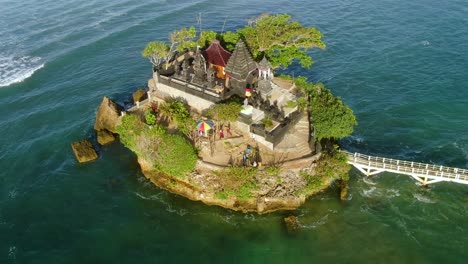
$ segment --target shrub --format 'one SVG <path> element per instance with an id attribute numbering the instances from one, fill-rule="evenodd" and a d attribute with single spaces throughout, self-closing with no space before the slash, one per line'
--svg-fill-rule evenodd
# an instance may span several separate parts
<path id="1" fill-rule="evenodd" d="M 123 117 L 121 122 L 117 127 L 117 131 L 123 144 L 137 154 L 148 161 L 153 163 L 155 170 L 168 175 L 181 178 L 194 169 L 197 158 L 195 150 L 182 136 L 168 134 L 165 128 L 156 124 L 151 128 L 147 126 L 135 115 L 130 114 Z"/>
<path id="2" fill-rule="evenodd" d="M 246 199 L 252 198 L 257 187 L 256 181 L 254 177 L 257 173 L 257 169 L 250 167 L 230 167 L 225 169 L 213 172 L 215 175 L 219 177 L 220 185 L 223 186 L 223 190 L 216 193 L 216 197 L 219 199 L 226 199 L 232 196 L 245 200 Z"/>
<path id="3" fill-rule="evenodd" d="M 271 115 L 267 115 L 261 120 L 263 121 L 261 121 L 263 125 L 264 125 L 266 129 L 271 129 L 273 127 L 273 123 Z"/>
<path id="4" fill-rule="evenodd" d="M 156 115 L 152 109 L 150 108 L 148 108 L 145 113 L 145 120 L 148 125 L 152 126 L 152 125 L 156 124 Z"/>

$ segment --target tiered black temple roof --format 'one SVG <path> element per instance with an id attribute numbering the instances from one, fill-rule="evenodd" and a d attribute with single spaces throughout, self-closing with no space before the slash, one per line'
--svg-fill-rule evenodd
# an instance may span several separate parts
<path id="1" fill-rule="evenodd" d="M 226 64 L 225 71 L 230 77 L 240 81 L 245 80 L 250 72 L 251 72 L 258 68 L 250 53 L 246 45 L 243 40 L 239 40 L 236 45 L 235 49 L 233 53 Z"/>

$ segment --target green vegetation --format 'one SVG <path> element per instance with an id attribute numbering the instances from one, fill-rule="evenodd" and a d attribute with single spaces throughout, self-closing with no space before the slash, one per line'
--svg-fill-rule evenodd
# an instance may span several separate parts
<path id="1" fill-rule="evenodd" d="M 299 194 L 310 195 L 318 191 L 323 189 L 330 184 L 331 181 L 339 179 L 344 180 L 349 180 L 349 175 L 350 165 L 347 163 L 345 154 L 340 152 L 335 152 L 331 154 L 324 152 L 322 156 L 318 162 L 313 174 L 310 174 L 305 171 L 301 171 L 300 174 L 301 176 L 306 178 L 307 182 L 307 186 L 303 189 L 299 191 Z"/>
<path id="2" fill-rule="evenodd" d="M 261 122 L 267 130 L 272 128 L 273 126 L 273 121 L 271 115 L 267 114 L 261 121 Z"/>
<path id="3" fill-rule="evenodd" d="M 157 119 L 156 114 L 153 110 L 154 109 L 148 108 L 145 112 L 145 118 L 146 124 L 150 125 L 151 126 L 155 124 L 156 124 Z"/>
<path id="4" fill-rule="evenodd" d="M 168 62 L 176 50 L 181 51 L 187 48 L 191 48 L 196 47 L 197 43 L 195 41 L 196 31 L 194 27 L 190 27 L 189 29 L 183 28 L 179 31 L 172 32 L 169 36 L 170 46 L 166 42 L 160 41 L 154 41 L 147 44 L 142 52 L 142 56 L 149 59 L 154 66 L 158 67 L 164 62 Z M 166 68 L 168 66 L 166 63 Z"/>
<path id="5" fill-rule="evenodd" d="M 240 104 L 233 102 L 229 103 L 222 103 L 216 104 L 209 108 L 207 112 L 207 116 L 215 120 L 222 122 L 232 122 L 236 121 L 242 108 Z"/>
<path id="6" fill-rule="evenodd" d="M 299 22 L 292 20 L 291 16 L 287 14 L 280 14 L 274 15 L 264 14 L 250 21 L 249 25 L 237 31 L 246 41 L 256 59 L 261 59 L 264 55 L 268 58 L 274 67 L 280 67 L 287 68 L 296 58 L 302 66 L 309 69 L 313 62 L 311 57 L 307 54 L 307 50 L 311 48 L 325 48 L 325 44 L 321 40 L 322 36 L 319 30 L 302 26 Z"/>
<path id="7" fill-rule="evenodd" d="M 254 177 L 258 171 L 254 168 L 250 167 L 230 167 L 225 169 L 213 172 L 218 178 L 223 189 L 216 192 L 216 197 L 220 199 L 227 199 L 230 197 L 236 197 L 243 200 L 248 199 L 253 197 L 253 192 L 257 189 L 257 185 L 256 181 Z"/>
<path id="8" fill-rule="evenodd" d="M 176 135 L 168 134 L 164 127 L 156 124 L 152 127 L 149 127 L 142 122 L 137 115 L 128 114 L 123 117 L 121 122 L 117 127 L 117 131 L 123 144 L 144 159 L 152 163 L 156 171 L 172 176 L 182 178 L 194 169 L 197 158 L 194 148 L 183 137 Z"/>
<path id="9" fill-rule="evenodd" d="M 279 176 L 280 172 L 281 174 L 281 169 L 280 167 L 276 165 L 273 165 L 268 167 L 263 171 L 267 174 L 265 175 L 272 176 Z"/>
<path id="10" fill-rule="evenodd" d="M 164 61 L 168 62 L 175 51 L 181 51 L 187 48 L 192 48 L 198 45 L 205 48 L 213 39 L 218 39 L 227 50 L 233 50 L 240 37 L 247 43 L 255 59 L 259 60 L 266 56 L 270 61 L 273 67 L 279 67 L 286 68 L 297 60 L 303 68 L 309 68 L 313 62 L 312 58 L 308 55 L 307 51 L 312 48 L 325 48 L 320 31 L 315 28 L 309 27 L 305 27 L 298 22 L 292 19 L 290 15 L 286 14 L 278 14 L 274 15 L 264 14 L 256 18 L 250 20 L 249 24 L 235 32 L 229 31 L 222 33 L 217 33 L 213 31 L 205 31 L 199 32 L 198 40 L 196 37 L 196 30 L 193 26 L 189 28 L 183 28 L 170 34 L 169 39 L 170 44 L 160 41 L 151 42 L 143 49 L 142 56 L 148 58 L 153 65 L 158 66 Z"/>
<path id="11" fill-rule="evenodd" d="M 334 97 L 330 90 L 326 89 L 320 82 L 316 87 L 317 88 L 312 98 L 311 109 L 311 114 L 315 131 L 314 137 L 318 140 L 326 138 L 331 139 L 341 139 L 351 134 L 355 125 L 357 125 L 357 122 L 352 110 L 346 105 L 342 101 L 339 97 Z"/>
<path id="12" fill-rule="evenodd" d="M 172 52 L 169 47 L 165 42 L 159 41 L 154 41 L 147 44 L 142 52 L 142 56 L 149 59 L 149 60 L 153 65 L 157 67 L 166 61 L 170 61 L 169 60 L 172 55 Z"/>
<path id="13" fill-rule="evenodd" d="M 357 122 L 352 110 L 342 102 L 340 98 L 333 95 L 329 89 L 325 88 L 322 83 L 309 83 L 305 77 L 299 77 L 294 79 L 295 84 L 298 90 L 300 97 L 295 101 L 289 101 L 287 105 L 288 107 L 297 106 L 301 109 L 307 110 L 314 127 L 314 137 L 316 140 L 329 139 L 341 139 L 351 134 L 355 125 L 357 125 Z"/>
<path id="14" fill-rule="evenodd" d="M 190 114 L 187 105 L 182 102 L 175 99 L 171 99 L 166 102 L 162 103 L 159 107 L 159 111 L 161 115 L 167 117 L 170 121 L 174 121 L 178 123 L 181 122 L 190 117 Z"/>
<path id="15" fill-rule="evenodd" d="M 159 111 L 161 115 L 169 119 L 169 121 L 174 121 L 177 126 L 178 130 L 185 135 L 192 141 L 195 135 L 196 121 L 191 118 L 188 106 L 184 103 L 178 100 L 172 98 L 166 102 L 162 103 L 159 107 Z"/>

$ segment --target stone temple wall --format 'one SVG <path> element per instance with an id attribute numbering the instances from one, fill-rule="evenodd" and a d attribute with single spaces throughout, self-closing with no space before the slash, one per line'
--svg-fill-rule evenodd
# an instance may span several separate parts
<path id="1" fill-rule="evenodd" d="M 191 108 L 197 112 L 201 114 L 203 110 L 207 109 L 215 103 L 188 93 L 182 91 L 159 82 L 153 78 L 153 79 L 156 84 L 156 89 L 153 91 L 155 95 L 162 99 L 169 97 L 179 98 L 178 97 L 184 98 Z"/>

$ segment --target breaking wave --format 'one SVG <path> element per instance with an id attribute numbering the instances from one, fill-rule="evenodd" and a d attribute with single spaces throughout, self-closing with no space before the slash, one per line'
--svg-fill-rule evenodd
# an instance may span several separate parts
<path id="1" fill-rule="evenodd" d="M 12 85 L 10 84 L 21 82 L 33 75 L 35 71 L 36 71 L 44 67 L 45 64 L 41 62 L 41 57 L 22 56 L 24 57 L 0 56 L 0 87 L 7 86 Z"/>

